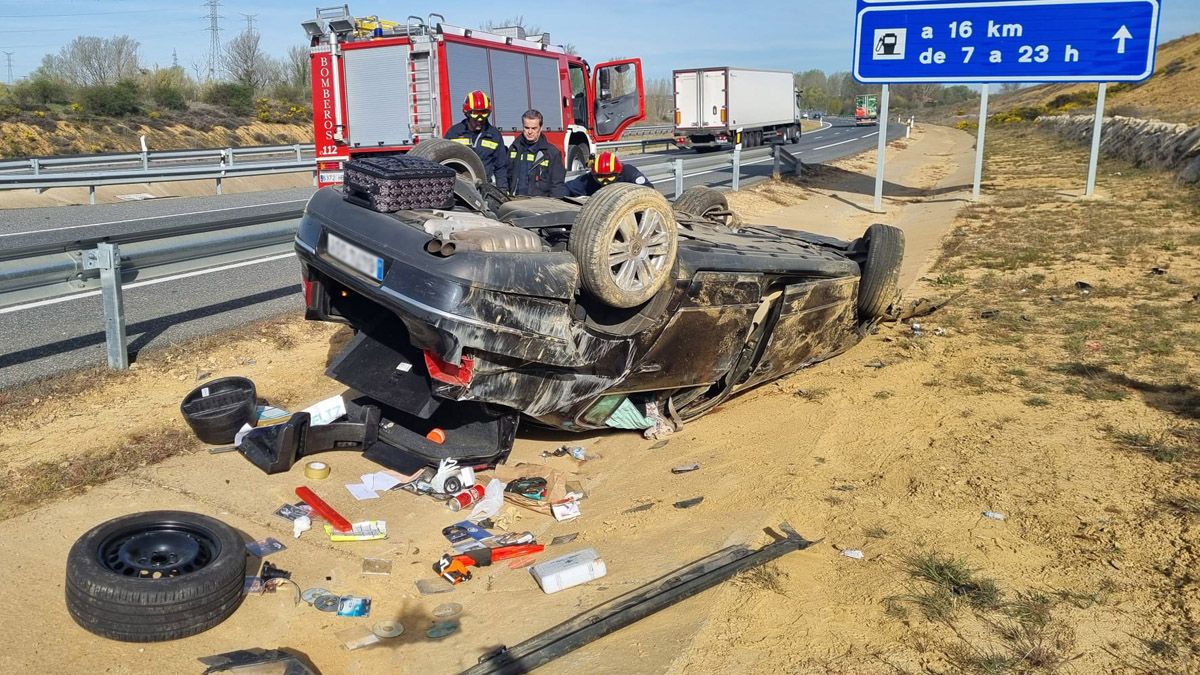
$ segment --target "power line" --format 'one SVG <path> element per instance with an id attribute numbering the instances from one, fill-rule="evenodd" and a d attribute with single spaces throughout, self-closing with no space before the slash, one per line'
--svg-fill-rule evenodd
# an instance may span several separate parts
<path id="1" fill-rule="evenodd" d="M 246 33 L 255 33 L 254 26 L 255 19 L 259 14 L 252 14 L 240 13 L 246 20 L 247 24 Z"/>
<path id="2" fill-rule="evenodd" d="M 209 81 L 215 79 L 221 49 L 220 42 L 220 27 L 219 20 L 223 17 L 218 13 L 220 5 L 220 0 L 207 0 L 203 5 L 209 9 L 208 15 L 209 25 L 207 29 L 210 33 L 210 41 L 207 70 L 208 69 L 207 77 Z"/>

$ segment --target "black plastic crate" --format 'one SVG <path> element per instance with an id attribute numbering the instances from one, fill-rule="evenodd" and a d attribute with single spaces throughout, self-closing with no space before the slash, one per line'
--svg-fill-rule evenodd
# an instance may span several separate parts
<path id="1" fill-rule="evenodd" d="M 451 208 L 454 203 L 454 188 L 456 173 L 453 169 L 423 158 L 404 155 L 356 159 L 345 164 L 344 185 L 346 199 L 380 212 L 392 212 L 404 209 Z"/>

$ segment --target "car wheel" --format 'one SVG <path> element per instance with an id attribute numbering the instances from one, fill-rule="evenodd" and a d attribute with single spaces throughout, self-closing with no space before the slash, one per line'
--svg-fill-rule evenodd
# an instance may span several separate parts
<path id="1" fill-rule="evenodd" d="M 129 642 L 149 642 L 177 639 L 196 634 L 219 624 L 237 608 L 242 599 L 247 556 L 243 539 L 235 529 L 213 518 L 199 514 L 177 511 L 153 511 L 124 516 L 105 522 L 86 533 L 72 546 L 67 559 L 65 593 L 68 612 L 81 627 L 102 637 Z"/>
<path id="2" fill-rule="evenodd" d="M 575 144 L 570 146 L 567 156 L 567 170 L 571 172 L 580 172 L 588 170 L 588 163 L 589 153 L 588 146 L 584 144 Z"/>
<path id="3" fill-rule="evenodd" d="M 862 238 L 867 250 L 866 259 L 862 266 L 858 300 L 858 308 L 860 316 L 863 320 L 872 320 L 884 317 L 899 297 L 899 277 L 904 254 L 905 240 L 903 231 L 895 227 L 882 224 L 871 224 Z"/>
<path id="4" fill-rule="evenodd" d="M 486 182 L 487 178 L 486 170 L 479 156 L 469 146 L 445 139 L 437 138 L 431 138 L 420 142 L 409 152 L 410 156 L 421 157 L 436 162 L 454 169 L 461 176 L 478 185 Z"/>
<path id="5" fill-rule="evenodd" d="M 718 224 L 733 228 L 740 226 L 741 218 L 731 211 L 725 194 L 717 190 L 704 186 L 695 186 L 684 191 L 674 203 L 672 208 L 678 213 L 684 213 L 700 217 Z"/>
<path id="6" fill-rule="evenodd" d="M 653 189 L 626 183 L 617 183 L 605 187 L 595 193 L 581 209 L 573 225 L 567 247 L 577 260 L 584 289 L 597 299 L 611 307 L 628 308 L 641 304 L 652 298 L 668 279 L 675 262 L 677 247 L 677 225 L 670 205 L 662 195 Z"/>

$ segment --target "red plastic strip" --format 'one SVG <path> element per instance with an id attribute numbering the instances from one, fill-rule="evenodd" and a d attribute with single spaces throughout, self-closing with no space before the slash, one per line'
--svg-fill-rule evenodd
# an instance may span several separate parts
<path id="1" fill-rule="evenodd" d="M 352 530 L 352 524 L 306 486 L 296 487 L 295 493 L 319 515 L 329 522 L 337 532 L 346 532 Z"/>

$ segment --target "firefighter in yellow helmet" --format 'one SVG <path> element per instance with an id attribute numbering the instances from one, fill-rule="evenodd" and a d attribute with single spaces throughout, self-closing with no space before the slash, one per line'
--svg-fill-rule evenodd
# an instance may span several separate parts
<path id="1" fill-rule="evenodd" d="M 614 152 L 605 150 L 597 154 L 591 164 L 590 171 L 566 183 L 568 196 L 590 196 L 603 187 L 616 182 L 625 182 L 653 188 L 653 184 L 635 167 L 623 164 Z"/>
<path id="2" fill-rule="evenodd" d="M 476 89 L 467 95 L 463 104 L 464 120 L 450 128 L 446 134 L 445 138 L 471 147 L 480 158 L 486 170 L 488 179 L 502 187 L 508 187 L 508 174 L 509 158 L 502 134 L 488 121 L 492 110 L 491 101 L 485 92 Z"/>

